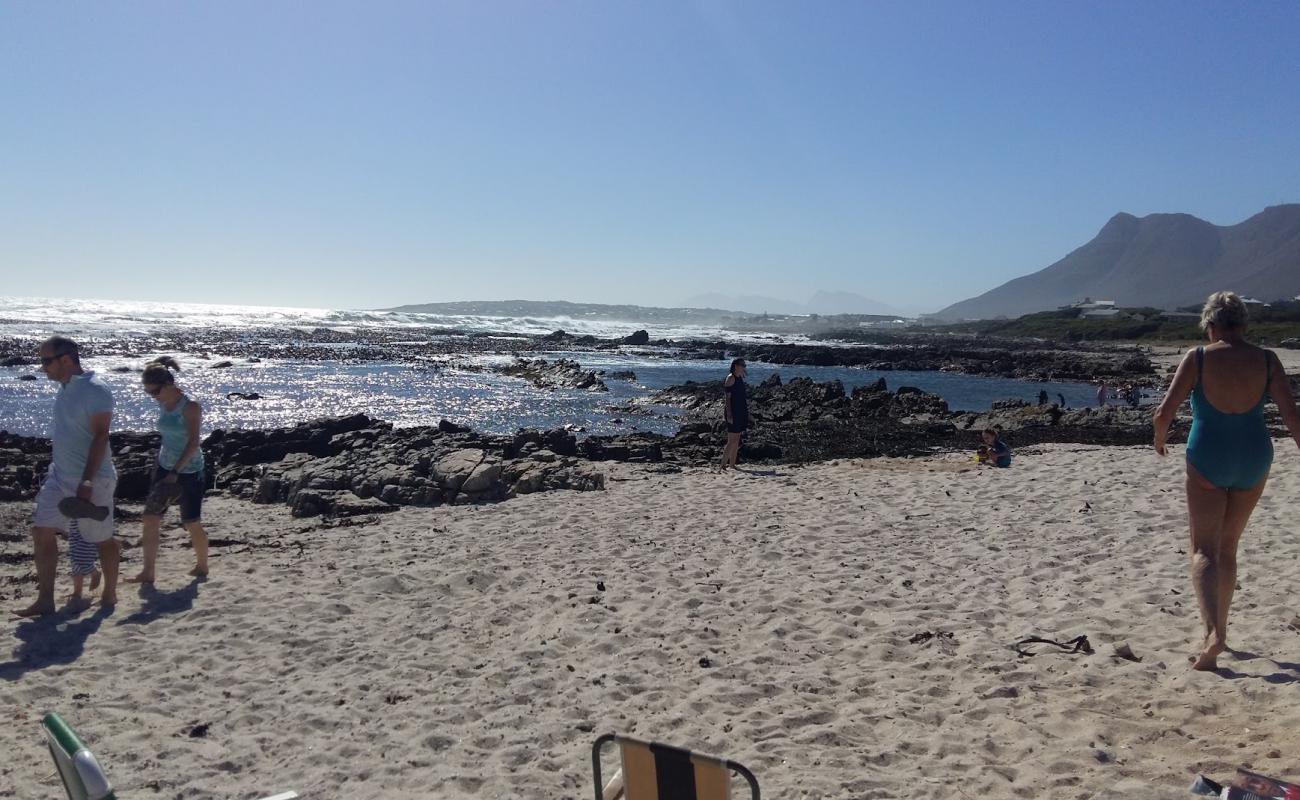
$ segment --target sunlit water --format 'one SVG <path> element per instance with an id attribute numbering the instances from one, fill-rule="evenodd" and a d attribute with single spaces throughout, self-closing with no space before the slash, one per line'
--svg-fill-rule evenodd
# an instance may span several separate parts
<path id="1" fill-rule="evenodd" d="M 636 372 L 636 381 L 606 379 L 609 392 L 537 389 L 525 381 L 485 371 L 417 368 L 395 363 L 348 363 L 268 359 L 217 370 L 181 352 L 183 389 L 205 405 L 205 429 L 285 426 L 321 416 L 363 412 L 401 426 L 435 424 L 441 417 L 489 433 L 508 433 L 523 427 L 547 428 L 570 425 L 598 434 L 638 431 L 673 433 L 679 424 L 674 409 L 644 403 L 656 390 L 688 381 L 719 380 L 726 375 L 727 362 L 652 358 L 637 353 L 604 352 L 548 353 L 547 358 L 571 357 L 591 369 Z M 0 300 L 0 333 L 36 341 L 52 332 L 99 337 L 146 334 L 196 326 L 229 329 L 276 327 L 418 327 L 451 323 L 414 319 L 423 316 L 323 310 L 96 301 Z M 752 384 L 778 372 L 784 380 L 801 375 L 820 381 L 838 379 L 849 389 L 884 377 L 890 389 L 909 385 L 944 397 L 953 409 L 986 410 L 994 401 L 1013 397 L 1033 401 L 1044 388 L 1055 403 L 1059 392 L 1071 407 L 1093 403 L 1093 388 L 1083 384 L 1047 384 L 937 372 L 881 372 L 852 368 L 753 364 L 749 371 Z M 31 435 L 46 435 L 56 387 L 33 366 L 0 367 L 0 429 Z M 158 407 L 139 387 L 138 363 L 113 357 L 85 361 L 112 387 L 116 398 L 115 429 L 152 430 Z M 518 320 L 506 318 L 476 318 L 479 330 L 537 333 L 562 327 L 572 332 L 608 336 L 625 335 L 637 326 L 602 322 L 585 329 L 571 320 Z M 656 336 L 735 336 L 718 328 L 705 331 L 654 332 Z M 478 356 L 466 359 L 466 364 L 487 367 L 504 357 Z M 263 398 L 251 401 L 227 398 L 227 392 L 258 393 Z M 22 375 L 37 375 L 37 381 L 20 381 Z"/>

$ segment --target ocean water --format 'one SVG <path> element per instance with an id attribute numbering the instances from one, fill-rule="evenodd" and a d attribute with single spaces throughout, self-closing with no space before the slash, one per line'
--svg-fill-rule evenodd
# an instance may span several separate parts
<path id="1" fill-rule="evenodd" d="M 561 317 L 548 317 L 421 314 L 382 311 L 131 301 L 14 297 L 0 296 L 0 335 L 23 336 L 45 336 L 55 332 L 70 336 L 102 336 L 145 335 L 179 329 L 225 328 L 234 330 L 267 327 L 307 329 L 322 328 L 345 332 L 363 329 L 446 328 L 472 333 L 505 332 L 528 335 L 545 334 L 560 329 L 575 335 L 590 335 L 605 338 L 623 337 L 648 326 L 644 323 Z M 671 325 L 654 327 L 653 337 L 679 339 L 711 339 L 724 336 L 732 340 L 800 341 L 800 336 L 778 336 L 730 331 L 717 326 Z"/>
<path id="2" fill-rule="evenodd" d="M 718 380 L 726 375 L 727 361 L 684 360 L 647 355 L 641 347 L 620 351 L 548 353 L 545 358 L 570 357 L 590 369 L 636 372 L 636 381 L 605 379 L 610 391 L 540 390 L 522 380 L 497 375 L 486 368 L 511 358 L 506 355 L 473 355 L 458 360 L 459 367 L 421 368 L 399 363 L 314 361 L 267 358 L 255 364 L 234 357 L 234 367 L 213 370 L 208 364 L 221 357 L 174 353 L 184 368 L 178 379 L 183 388 L 205 406 L 205 429 L 285 426 L 321 416 L 363 412 L 401 426 L 435 424 L 442 417 L 486 432 L 507 433 L 525 427 L 577 426 L 592 434 L 649 431 L 672 434 L 679 423 L 674 409 L 647 402 L 656 390 L 688 381 Z M 372 328 L 456 327 L 466 331 L 547 332 L 557 329 L 608 337 L 627 335 L 640 325 L 550 318 L 454 317 L 379 312 L 166 303 L 0 298 L 0 334 L 36 343 L 53 332 L 84 338 L 138 337 L 195 327 L 253 336 L 258 329 L 330 328 L 343 332 Z M 1094 403 L 1093 387 L 1083 384 L 1046 384 L 936 372 L 884 372 L 842 367 L 798 367 L 754 363 L 749 370 L 751 383 L 778 372 L 784 380 L 801 375 L 820 381 L 839 379 L 848 390 L 884 377 L 891 390 L 907 384 L 944 397 L 953 409 L 984 410 L 997 400 L 1012 398 L 1034 400 L 1044 387 L 1055 401 L 1060 392 L 1071 407 Z M 0 367 L 0 429 L 28 435 L 46 435 L 56 384 L 45 379 L 36 366 Z M 117 403 L 115 429 L 153 430 L 158 406 L 139 386 L 140 359 L 88 358 L 83 365 L 101 375 L 113 389 Z M 699 329 L 653 331 L 655 337 L 741 338 L 731 331 Z M 263 398 L 251 402 L 226 396 L 231 392 L 259 393 Z M 20 380 L 23 375 L 36 375 L 36 381 Z"/>

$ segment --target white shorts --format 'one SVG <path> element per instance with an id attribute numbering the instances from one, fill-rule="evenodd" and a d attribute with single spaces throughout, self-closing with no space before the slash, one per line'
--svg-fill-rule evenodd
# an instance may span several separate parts
<path id="1" fill-rule="evenodd" d="M 66 534 L 71 520 L 59 511 L 58 504 L 62 499 L 76 495 L 80 481 L 66 482 L 51 468 L 38 494 L 33 524 L 37 527 L 52 528 Z M 114 534 L 113 502 L 116 485 L 116 476 L 94 478 L 90 500 L 96 505 L 109 507 L 110 513 L 104 520 L 82 519 L 78 520 L 79 533 L 84 540 L 90 543 L 101 543 L 109 540 Z"/>

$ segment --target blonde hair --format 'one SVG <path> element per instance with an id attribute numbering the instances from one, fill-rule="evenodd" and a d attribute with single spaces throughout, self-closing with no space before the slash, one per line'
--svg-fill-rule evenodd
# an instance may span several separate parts
<path id="1" fill-rule="evenodd" d="M 1248 323 L 1248 308 L 1236 293 L 1229 291 L 1218 291 L 1208 297 L 1202 310 L 1200 328 L 1205 331 L 1211 324 L 1221 331 L 1241 331 Z"/>

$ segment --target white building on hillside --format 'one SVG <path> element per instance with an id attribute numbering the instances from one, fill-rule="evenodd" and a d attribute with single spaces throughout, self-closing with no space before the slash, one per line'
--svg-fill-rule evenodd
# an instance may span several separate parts
<path id="1" fill-rule="evenodd" d="M 1118 317 L 1121 313 L 1114 300 L 1094 300 L 1086 298 L 1082 301 L 1068 307 L 1077 311 L 1080 319 L 1109 319 Z"/>

